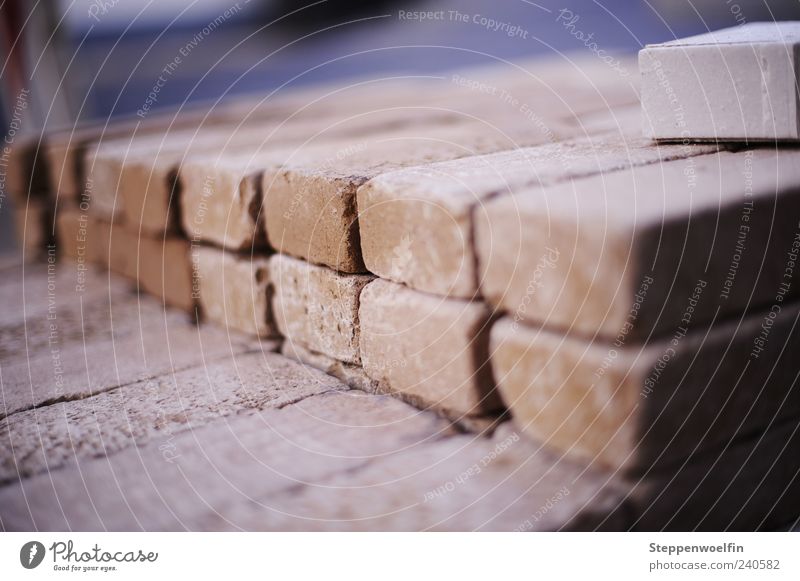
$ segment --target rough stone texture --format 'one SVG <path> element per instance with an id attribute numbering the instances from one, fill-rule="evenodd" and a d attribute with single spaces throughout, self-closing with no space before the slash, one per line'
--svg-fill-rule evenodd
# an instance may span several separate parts
<path id="1" fill-rule="evenodd" d="M 379 383 L 368 376 L 361 366 L 343 362 L 329 356 L 307 349 L 296 342 L 287 340 L 282 343 L 281 351 L 282 355 L 296 361 L 320 370 L 338 379 L 353 389 L 358 389 L 367 393 L 377 394 L 381 392 Z"/>
<path id="2" fill-rule="evenodd" d="M 678 331 L 673 337 L 651 342 L 646 347 L 587 341 L 514 323 L 509 317 L 495 324 L 491 334 L 492 365 L 500 391 L 518 426 L 552 447 L 594 463 L 634 474 L 676 466 L 691 454 L 717 450 L 733 438 L 759 433 L 776 420 L 800 416 L 800 396 L 795 386 L 796 370 L 792 355 L 800 345 L 800 331 L 796 330 L 800 309 L 797 304 L 778 304 L 779 311 L 767 311 L 706 330 Z"/>
<path id="3" fill-rule="evenodd" d="M 364 287 L 373 279 L 369 276 L 341 274 L 325 267 L 317 266 L 283 255 L 275 255 L 270 258 L 270 274 L 274 287 L 273 312 L 279 331 L 289 341 L 347 363 L 359 364 L 361 360 L 359 345 L 359 297 Z"/>
<path id="4" fill-rule="evenodd" d="M 26 260 L 35 260 L 46 255 L 48 245 L 52 243 L 54 227 L 52 202 L 45 199 L 39 199 L 31 198 L 24 202 L 18 207 L 14 208 L 15 232 L 18 244 Z"/>
<path id="5" fill-rule="evenodd" d="M 173 435 L 168 456 L 153 442 L 140 448 L 130 448 L 104 459 L 82 459 L 58 472 L 56 480 L 46 473 L 0 489 L 0 521 L 6 530 L 111 530 L 238 529 L 237 518 L 252 510 L 259 499 L 284 491 L 296 493 L 301 487 L 322 485 L 334 474 L 351 472 L 370 462 L 403 451 L 413 451 L 450 430 L 446 422 L 388 397 L 366 395 L 359 392 L 335 392 L 308 398 L 279 410 L 269 409 L 242 417 L 225 418 L 199 429 Z M 319 372 L 303 369 L 300 382 L 310 375 L 318 377 Z M 327 378 L 334 385 L 342 385 L 333 378 Z"/>
<path id="6" fill-rule="evenodd" d="M 109 456 L 127 448 L 154 442 L 167 455 L 174 435 L 187 430 L 195 430 L 218 419 L 249 411 L 283 407 L 313 395 L 346 389 L 343 384 L 316 371 L 304 368 L 283 357 L 268 353 L 252 353 L 214 361 L 183 371 L 169 373 L 144 381 L 131 383 L 84 399 L 67 401 L 18 413 L 0 420 L 0 485 L 38 473 L 56 470 L 69 462 L 87 458 Z"/>
<path id="7" fill-rule="evenodd" d="M 490 201 L 476 214 L 477 244 L 483 296 L 492 304 L 523 320 L 584 334 L 632 341 L 670 332 L 681 324 L 687 301 L 700 280 L 706 283 L 690 320 L 692 325 L 770 305 L 777 295 L 796 296 L 800 286 L 793 283 L 794 263 L 800 242 L 800 152 L 785 149 L 726 152 L 606 174 L 552 186 L 528 189 Z"/>
<path id="8" fill-rule="evenodd" d="M 373 134 L 347 144 L 333 146 L 321 156 L 297 156 L 278 169 L 266 169 L 263 176 L 264 210 L 267 235 L 270 245 L 280 251 L 345 272 L 363 272 L 364 266 L 360 247 L 356 190 L 377 175 L 402 168 L 545 143 L 553 139 L 552 134 L 527 127 L 517 118 L 513 118 L 504 125 L 465 121 L 456 125 L 439 127 L 433 125 L 383 134 Z"/>
<path id="9" fill-rule="evenodd" d="M 361 330 L 361 361 L 368 375 L 382 384 L 388 391 L 412 396 L 428 406 L 448 410 L 449 414 L 472 416 L 498 410 L 502 407 L 495 392 L 488 361 L 489 310 L 483 304 L 431 296 L 379 279 L 368 285 L 361 294 L 359 314 Z"/>
<path id="10" fill-rule="evenodd" d="M 476 296 L 480 280 L 474 248 L 476 214 L 480 215 L 493 197 L 532 185 L 545 185 L 589 175 L 695 155 L 716 150 L 709 146 L 656 146 L 645 140 L 616 135 L 587 138 L 434 164 L 384 174 L 369 181 L 358 189 L 358 214 L 361 248 L 367 269 L 381 277 L 435 294 L 465 298 Z M 516 229 L 529 230 L 516 219 L 498 231 L 510 236 L 518 235 Z"/>
<path id="11" fill-rule="evenodd" d="M 71 263 L 53 269 L 52 278 L 48 273 L 24 276 L 25 283 L 6 284 L 0 291 L 20 317 L 4 316 L 0 328 L 0 364 L 2 368 L 2 416 L 55 401 L 74 399 L 102 392 L 121 385 L 147 379 L 247 350 L 276 348 L 267 343 L 260 346 L 241 336 L 213 327 L 196 327 L 184 313 L 166 311 L 152 298 L 135 294 L 108 274 L 88 271 L 84 279 Z"/>
<path id="12" fill-rule="evenodd" d="M 203 319 L 225 327 L 262 337 L 277 335 L 271 311 L 270 297 L 271 293 L 268 258 L 264 256 L 236 255 L 216 248 L 193 246 L 191 252 L 192 263 L 195 274 L 193 285 L 193 293 L 199 302 Z"/>
<path id="13" fill-rule="evenodd" d="M 796 22 L 751 22 L 743 25 L 655 45 L 649 45 L 639 53 L 639 63 L 642 75 L 642 103 L 644 116 L 651 122 L 645 136 L 658 139 L 723 139 L 739 141 L 756 140 L 798 140 L 800 136 L 799 93 L 796 80 L 800 74 L 797 57 L 800 46 L 800 25 Z"/>

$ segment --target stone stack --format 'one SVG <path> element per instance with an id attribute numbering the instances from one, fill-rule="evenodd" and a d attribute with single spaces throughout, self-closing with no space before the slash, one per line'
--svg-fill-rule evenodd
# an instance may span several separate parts
<path id="1" fill-rule="evenodd" d="M 592 60 L 466 70 L 443 79 L 382 80 L 306 90 L 280 99 L 253 99 L 176 117 L 176 123 L 150 122 L 80 139 L 48 143 L 51 191 L 67 192 L 75 207 L 59 212 L 59 233 L 66 256 L 82 256 L 73 241 L 92 239 L 86 256 L 137 282 L 139 289 L 215 324 L 263 338 L 283 338 L 282 354 L 321 369 L 359 390 L 394 394 L 420 407 L 434 409 L 467 430 L 483 430 L 509 414 L 517 427 L 555 452 L 626 481 L 639 526 L 682 528 L 726 522 L 746 529 L 797 513 L 798 440 L 794 431 L 800 411 L 792 353 L 800 346 L 795 265 L 800 242 L 800 151 L 733 143 L 658 142 L 639 135 L 658 136 L 647 115 L 641 118 L 636 83 Z M 728 519 L 731 503 L 743 508 L 735 520 Z M 771 493 L 779 500 L 764 508 Z"/>

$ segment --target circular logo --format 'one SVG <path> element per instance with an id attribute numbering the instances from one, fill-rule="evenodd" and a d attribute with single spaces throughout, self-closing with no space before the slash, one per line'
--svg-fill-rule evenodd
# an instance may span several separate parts
<path id="1" fill-rule="evenodd" d="M 23 545 L 20 551 L 20 561 L 23 567 L 27 569 L 33 569 L 40 565 L 45 555 L 45 548 L 43 544 L 37 541 L 30 541 Z"/>

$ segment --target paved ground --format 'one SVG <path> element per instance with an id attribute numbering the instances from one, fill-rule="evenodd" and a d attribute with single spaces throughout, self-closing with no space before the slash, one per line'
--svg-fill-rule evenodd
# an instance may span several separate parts
<path id="1" fill-rule="evenodd" d="M 623 527 L 620 487 L 606 476 L 553 456 L 503 423 L 493 434 L 465 434 L 435 414 L 418 410 L 395 399 L 351 390 L 339 381 L 277 355 L 278 343 L 258 342 L 213 327 L 196 325 L 182 313 L 165 311 L 149 297 L 137 293 L 128 282 L 101 271 L 79 272 L 74 265 L 21 264 L 6 261 L 0 268 L 0 439 L 0 528 L 7 530 L 304 530 L 539 529 Z"/>

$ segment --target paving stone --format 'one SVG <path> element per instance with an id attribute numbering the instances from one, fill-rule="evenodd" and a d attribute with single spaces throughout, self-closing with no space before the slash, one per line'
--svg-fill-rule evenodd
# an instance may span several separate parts
<path id="1" fill-rule="evenodd" d="M 435 294 L 465 298 L 476 296 L 480 277 L 475 267 L 477 260 L 474 250 L 475 217 L 493 197 L 532 185 L 545 185 L 589 175 L 695 155 L 715 150 L 709 146 L 654 146 L 649 141 L 613 135 L 581 139 L 433 164 L 386 173 L 369 181 L 358 189 L 358 216 L 361 248 L 367 269 L 381 277 Z M 503 228 L 504 233 L 515 236 L 516 222 Z"/>
<path id="2" fill-rule="evenodd" d="M 776 304 L 774 309 L 690 333 L 683 327 L 671 337 L 651 341 L 645 346 L 583 340 L 548 330 L 525 327 L 506 317 L 494 326 L 491 335 L 492 364 L 499 389 L 518 426 L 553 448 L 604 466 L 637 474 L 673 466 L 691 454 L 716 450 L 735 437 L 757 433 L 776 420 L 800 417 L 800 394 L 796 387 L 796 366 L 791 363 L 792 354 L 800 342 L 800 331 L 796 329 L 800 308 L 797 304 Z"/>
<path id="3" fill-rule="evenodd" d="M 42 474 L 0 489 L 0 519 L 5 530 L 110 530 L 195 530 L 238 529 L 235 518 L 258 499 L 281 491 L 320 484 L 334 474 L 355 470 L 367 463 L 400 451 L 411 451 L 450 431 L 447 423 L 431 414 L 418 411 L 390 397 L 336 391 L 308 398 L 279 410 L 269 409 L 242 417 L 223 418 L 202 428 L 174 434 L 165 447 L 156 441 L 100 459 L 80 459 L 53 474 Z M 322 381 L 340 390 L 341 382 L 302 367 L 296 382 Z"/>
<path id="4" fill-rule="evenodd" d="M 431 296 L 378 278 L 362 291 L 359 309 L 361 360 L 366 373 L 385 387 L 389 392 L 406 394 L 433 408 L 447 410 L 449 414 L 472 416 L 500 410 L 501 405 L 495 392 L 488 361 L 489 310 L 481 303 Z"/>
<path id="5" fill-rule="evenodd" d="M 129 294 L 125 297 L 115 296 L 109 304 L 108 299 L 85 300 L 83 306 L 58 302 L 53 315 L 46 311 L 29 320 L 21 332 L 18 325 L 3 328 L 0 334 L 2 338 L 2 405 L 0 417 L 51 402 L 85 397 L 125 384 L 152 378 L 171 371 L 188 368 L 219 357 L 249 350 L 274 350 L 278 346 L 267 341 L 258 344 L 244 336 L 211 326 L 197 327 L 183 312 L 167 311 L 153 298 Z"/>
<path id="6" fill-rule="evenodd" d="M 628 526 L 619 507 L 624 490 L 606 474 L 558 457 L 510 429 L 502 428 L 491 438 L 462 435 L 445 438 L 371 462 L 360 470 L 337 474 L 319 486 L 305 486 L 300 489 L 255 499 L 247 509 L 238 506 L 234 523 L 248 530 L 413 531 L 430 530 L 449 531 L 520 531 L 624 529 Z M 218 526 L 223 526 L 223 518 L 217 517 Z"/>
<path id="7" fill-rule="evenodd" d="M 279 168 L 266 168 L 263 175 L 264 213 L 268 241 L 272 247 L 282 252 L 345 272 L 363 272 L 365 268 L 361 254 L 356 193 L 359 187 L 378 175 L 406 167 L 541 144 L 553 139 L 552 135 L 520 122 L 519 117 L 512 117 L 505 125 L 473 121 L 446 127 L 429 126 L 387 134 L 375 134 L 334 147 L 318 158 L 312 154 L 296 156 Z"/>
<path id="8" fill-rule="evenodd" d="M 97 245 L 92 243 L 95 217 L 79 207 L 65 204 L 58 209 L 56 220 L 56 238 L 59 257 L 66 257 L 73 260 L 80 266 L 88 269 L 88 265 L 98 261 L 97 252 Z"/>
<path id="9" fill-rule="evenodd" d="M 682 324 L 688 300 L 700 283 L 704 283 L 689 321 L 690 326 L 770 305 L 777 295 L 795 297 L 800 287 L 792 282 L 800 240 L 800 195 L 800 152 L 787 149 L 726 152 L 599 175 L 555 185 L 516 191 L 513 196 L 493 198 L 476 215 L 476 235 L 482 291 L 488 301 L 518 319 L 591 336 L 598 334 L 610 340 L 639 341 L 653 334 L 667 334 Z"/>
<path id="10" fill-rule="evenodd" d="M 325 267 L 318 266 L 284 255 L 273 255 L 270 259 L 270 274 L 274 287 L 273 314 L 279 331 L 287 340 L 344 362 L 358 364 L 361 360 L 361 352 L 359 348 L 359 298 L 365 286 L 373 279 L 369 276 L 341 274 Z"/>
<path id="11" fill-rule="evenodd" d="M 642 76 L 642 99 L 643 113 L 649 120 L 645 135 L 650 138 L 678 140 L 688 139 L 727 140 L 797 140 L 800 136 L 799 94 L 796 82 L 799 72 L 796 55 L 800 41 L 800 25 L 796 22 L 751 22 L 743 25 L 655 45 L 648 45 L 639 54 L 639 64 Z"/>
<path id="12" fill-rule="evenodd" d="M 278 334 L 271 314 L 269 262 L 267 256 L 237 255 L 215 248 L 192 245 L 191 254 L 194 275 L 193 286 L 193 295 L 199 302 L 203 319 L 227 328 L 262 337 L 274 336 Z"/>
<path id="13" fill-rule="evenodd" d="M 54 471 L 71 461 L 112 455 L 127 448 L 157 442 L 161 449 L 168 445 L 174 435 L 187 430 L 195 430 L 220 418 L 268 408 L 280 408 L 310 396 L 347 388 L 321 374 L 303 369 L 293 362 L 275 354 L 258 352 L 210 361 L 184 371 L 175 371 L 144 381 L 135 382 L 79 400 L 72 400 L 18 413 L 0 420 L 0 440 L 4 444 L 0 453 L 0 485 L 39 473 Z"/>
<path id="14" fill-rule="evenodd" d="M 136 267 L 139 289 L 154 296 L 161 298 L 165 305 L 195 313 L 194 276 L 189 241 L 177 236 L 169 235 L 152 237 L 144 235 L 138 238 Z"/>
<path id="15" fill-rule="evenodd" d="M 343 362 L 330 356 L 307 349 L 298 343 L 290 340 L 284 340 L 280 349 L 282 355 L 296 361 L 320 370 L 338 379 L 351 388 L 378 395 L 382 391 L 378 382 L 368 376 L 361 366 Z"/>

